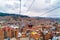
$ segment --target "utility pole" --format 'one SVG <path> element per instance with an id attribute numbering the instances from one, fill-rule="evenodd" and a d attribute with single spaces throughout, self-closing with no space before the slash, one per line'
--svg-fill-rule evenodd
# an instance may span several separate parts
<path id="1" fill-rule="evenodd" d="M 21 32 L 21 22 L 20 21 L 18 22 L 19 26 L 19 32 Z M 21 0 L 20 1 L 20 7 L 19 16 L 21 12 Z"/>
<path id="2" fill-rule="evenodd" d="M 20 14 L 21 12 L 21 0 L 20 1 Z"/>

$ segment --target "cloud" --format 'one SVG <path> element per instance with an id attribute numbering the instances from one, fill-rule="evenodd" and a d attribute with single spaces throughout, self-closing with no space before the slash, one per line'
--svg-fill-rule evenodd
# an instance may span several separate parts
<path id="1" fill-rule="evenodd" d="M 60 8 L 59 4 L 60 5 L 60 1 L 59 0 L 49 0 L 49 2 L 48 3 L 45 3 L 46 0 L 44 1 L 44 0 L 36 0 L 35 3 L 32 5 L 32 7 L 30 8 L 30 11 L 33 11 L 33 12 L 31 12 L 33 14 L 34 11 L 37 15 L 36 16 L 38 15 L 38 16 L 42 16 L 42 17 L 60 17 L 60 15 L 59 14 L 60 14 L 60 12 L 59 11 L 60 10 L 59 8 Z M 56 9 L 59 9 L 59 10 L 56 10 Z M 56 15 L 57 12 L 57 15 Z M 54 11 L 54 12 L 53 12 Z M 59 13 L 58 12 L 59 12 Z M 43 14 L 42 14 L 43 13 Z"/>
<path id="2" fill-rule="evenodd" d="M 27 12 L 29 13 L 22 13 L 20 14 L 26 15 L 32 17 L 47 17 L 49 15 L 44 13 L 44 12 L 39 13 L 31 11 Z M 42 16 L 42 14 L 43 14 L 43 15 Z"/>
<path id="3" fill-rule="evenodd" d="M 48 16 L 53 17 L 60 17 L 60 8 L 56 9 L 53 11 L 49 13 L 52 13 L 47 16 L 50 17 Z"/>
<path id="4" fill-rule="evenodd" d="M 59 11 L 60 10 L 60 0 L 36 0 L 33 2 L 33 0 L 21 0 L 21 6 L 20 6 L 20 0 L 0 0 L 0 12 L 6 12 L 11 14 L 11 13 L 14 13 L 14 14 L 22 14 L 22 15 L 27 15 L 27 16 L 39 16 L 39 17 L 57 17 L 57 16 L 60 17 L 60 12 Z M 56 8 L 56 7 L 59 7 L 59 8 Z M 34 3 L 32 4 L 32 2 Z M 31 8 L 29 8 L 31 6 Z M 28 9 L 29 11 L 27 11 Z M 22 12 L 20 13 L 20 11 Z M 21 9 L 20 8 L 21 7 Z M 31 4 L 32 4 L 32 5 Z M 57 14 L 56 14 L 57 13 Z"/>
<path id="5" fill-rule="evenodd" d="M 20 2 L 17 0 L 0 0 L 0 12 L 4 12 L 11 13 L 19 13 L 20 6 Z"/>

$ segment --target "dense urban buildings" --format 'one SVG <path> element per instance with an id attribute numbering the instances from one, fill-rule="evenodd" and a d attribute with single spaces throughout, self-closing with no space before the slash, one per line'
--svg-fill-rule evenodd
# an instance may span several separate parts
<path id="1" fill-rule="evenodd" d="M 4 40 L 4 39 L 10 38 L 11 39 L 13 38 L 13 39 L 19 40 L 17 39 L 18 36 L 18 34 L 20 34 L 20 36 L 21 38 L 18 39 L 25 40 L 28 39 L 28 40 L 34 40 L 35 39 L 35 40 L 53 40 L 54 38 L 52 37 L 57 36 L 60 37 L 60 22 L 59 22 L 60 20 L 57 21 L 57 19 L 53 19 L 53 18 L 35 18 L 35 17 L 26 17 L 26 18 L 23 18 L 19 16 L 15 18 L 15 17 L 12 17 L 12 16 L 3 16 L 3 17 L 0 17 L 0 31 L 1 33 L 0 33 L 0 36 L 3 36 L 1 37 L 1 40 Z M 26 38 L 26 39 L 22 39 L 22 38 Z M 32 38 L 34 38 L 32 39 Z M 2 32 L 1 31 L 2 31 Z M 19 33 L 20 32 L 20 33 Z"/>

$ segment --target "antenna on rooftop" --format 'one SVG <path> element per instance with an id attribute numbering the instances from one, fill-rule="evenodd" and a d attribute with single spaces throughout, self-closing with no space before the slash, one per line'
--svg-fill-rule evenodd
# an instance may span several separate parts
<path id="1" fill-rule="evenodd" d="M 18 22 L 19 26 L 19 32 L 21 32 L 20 23 L 21 22 Z M 19 16 L 21 12 L 21 0 L 20 1 L 20 7 Z"/>

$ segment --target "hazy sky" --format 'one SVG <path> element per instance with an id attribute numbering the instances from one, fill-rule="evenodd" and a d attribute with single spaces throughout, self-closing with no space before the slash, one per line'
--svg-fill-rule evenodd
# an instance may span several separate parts
<path id="1" fill-rule="evenodd" d="M 20 4 L 20 0 L 0 0 L 0 12 L 10 13 L 13 14 L 11 13 L 18 14 L 19 14 L 31 16 L 36 17 L 34 16 L 45 17 L 60 17 L 60 0 L 21 0 L 21 7 Z M 20 6 L 21 8 L 21 14 L 20 11 Z M 31 6 L 31 4 L 32 4 L 32 5 Z"/>

